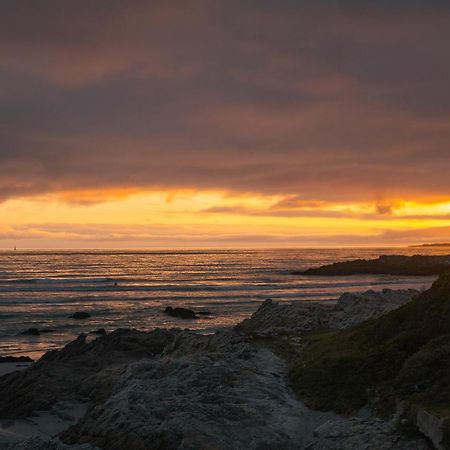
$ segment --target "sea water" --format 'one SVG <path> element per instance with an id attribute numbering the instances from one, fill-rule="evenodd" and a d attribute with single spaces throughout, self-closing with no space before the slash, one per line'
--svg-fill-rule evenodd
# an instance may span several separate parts
<path id="1" fill-rule="evenodd" d="M 61 347 L 80 334 L 103 328 L 109 331 L 119 328 L 131 328 L 147 330 L 157 327 L 179 327 L 209 333 L 235 324 L 251 315 L 266 298 L 281 302 L 334 301 L 342 293 L 371 289 L 426 288 L 432 283 L 433 277 L 368 276 L 325 277 L 296 275 L 292 272 L 332 262 L 360 258 L 373 258 L 383 254 L 440 254 L 438 249 L 397 248 L 393 249 L 307 249 L 251 250 L 121 251 L 0 251 L 0 355 L 27 355 L 38 357 L 47 350 Z M 195 320 L 182 320 L 165 315 L 163 311 L 166 306 L 180 307 L 208 311 L 212 314 Z M 19 334 L 29 328 L 51 331 L 37 336 L 25 336 Z M 84 320 L 70 319 L 70 315 L 78 311 L 86 311 L 92 316 Z"/>

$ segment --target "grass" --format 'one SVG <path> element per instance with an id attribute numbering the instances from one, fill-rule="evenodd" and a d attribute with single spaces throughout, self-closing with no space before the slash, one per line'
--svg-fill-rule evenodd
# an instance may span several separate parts
<path id="1" fill-rule="evenodd" d="M 300 357 L 296 359 L 291 370 L 291 380 L 294 388 L 300 397 L 311 407 L 321 410 L 333 410 L 347 415 L 365 405 L 369 398 L 369 392 L 376 392 L 387 408 L 392 407 L 394 396 L 410 400 L 441 416 L 450 416 L 450 273 L 446 272 L 431 287 L 410 303 L 375 320 L 368 321 L 353 329 L 326 333 L 313 333 L 305 337 L 305 343 Z"/>

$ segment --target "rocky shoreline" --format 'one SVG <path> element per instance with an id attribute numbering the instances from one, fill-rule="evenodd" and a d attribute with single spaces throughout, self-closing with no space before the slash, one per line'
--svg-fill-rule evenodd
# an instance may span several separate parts
<path id="1" fill-rule="evenodd" d="M 425 276 L 438 275 L 450 269 L 450 255 L 416 255 L 412 256 L 392 255 L 383 255 L 378 258 L 369 260 L 364 259 L 360 259 L 334 263 L 301 271 L 294 272 L 294 274 L 299 275 L 336 276 L 371 274 L 385 275 L 418 276 Z"/>
<path id="2" fill-rule="evenodd" d="M 96 449 L 118 450 L 125 448 L 130 450 L 271 449 L 345 450 L 360 449 L 422 450 L 435 448 L 423 434 L 408 436 L 398 429 L 396 421 L 368 417 L 370 410 L 359 411 L 354 418 L 343 417 L 331 412 L 321 412 L 310 409 L 294 394 L 289 379 L 291 364 L 301 358 L 303 337 L 314 331 L 350 329 L 359 323 L 379 317 L 414 300 L 420 292 L 411 290 L 343 294 L 334 305 L 307 303 L 278 304 L 270 300 L 265 301 L 253 315 L 233 329 L 211 335 L 202 335 L 179 329 L 159 329 L 148 332 L 120 329 L 92 340 L 83 335 L 60 350 L 48 352 L 38 361 L 25 370 L 0 377 L 0 449 L 44 450 L 53 449 L 91 450 Z M 64 417 L 64 405 L 70 403 L 83 405 L 81 416 L 69 415 L 65 428 L 46 436 L 40 433 L 24 435 L 4 432 L 43 414 Z M 278 349 L 289 350 L 288 356 Z"/>
<path id="3" fill-rule="evenodd" d="M 238 324 L 235 328 L 246 334 L 257 337 L 296 336 L 315 330 L 326 329 L 334 330 L 348 328 L 369 319 L 378 317 L 407 303 L 419 295 L 419 291 L 413 289 L 401 290 L 384 289 L 380 293 L 372 290 L 356 293 L 345 293 L 341 295 L 335 304 L 326 304 L 318 302 L 296 302 L 288 304 L 280 304 L 269 299 L 265 301 L 251 317 Z"/>

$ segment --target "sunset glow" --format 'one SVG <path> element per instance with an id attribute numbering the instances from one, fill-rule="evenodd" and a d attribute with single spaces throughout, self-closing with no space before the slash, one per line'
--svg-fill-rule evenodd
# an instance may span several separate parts
<path id="1" fill-rule="evenodd" d="M 433 230 L 433 239 L 445 239 L 450 223 L 450 202 L 438 202 L 424 203 L 398 200 L 387 203 L 338 203 L 319 201 L 300 201 L 289 196 L 240 194 L 217 191 L 180 190 L 176 191 L 138 191 L 128 190 L 72 191 L 8 200 L 0 205 L 1 226 L 0 233 L 2 247 L 17 245 L 24 247 L 90 247 L 97 240 L 105 247 L 205 247 L 223 246 L 230 247 L 251 246 L 328 245 L 357 245 L 364 242 L 368 245 L 394 245 L 409 244 L 428 239 L 429 230 Z"/>
<path id="2" fill-rule="evenodd" d="M 432 0 L 0 0 L 0 399 L 0 450 L 90 449 L 107 450 L 177 449 L 216 450 L 287 449 L 443 449 L 450 441 L 450 357 L 450 1 Z"/>
<path id="3" fill-rule="evenodd" d="M 144 2 L 139 0 L 83 5 L 73 2 L 26 2 L 25 10 L 9 0 L 1 4 L 0 31 L 0 247 L 113 247 L 378 246 L 450 241 L 450 102 L 448 82 L 450 72 L 448 6 L 437 2 L 335 2 L 203 2 Z"/>

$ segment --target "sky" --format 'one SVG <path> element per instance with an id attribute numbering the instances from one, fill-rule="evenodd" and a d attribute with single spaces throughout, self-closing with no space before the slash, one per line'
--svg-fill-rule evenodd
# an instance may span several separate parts
<path id="1" fill-rule="evenodd" d="M 450 2 L 435 0 L 359 1 L 245 0 L 122 1 L 114 0 L 1 0 L 0 5 L 0 248 L 103 248 L 400 246 L 426 242 L 450 241 Z"/>

